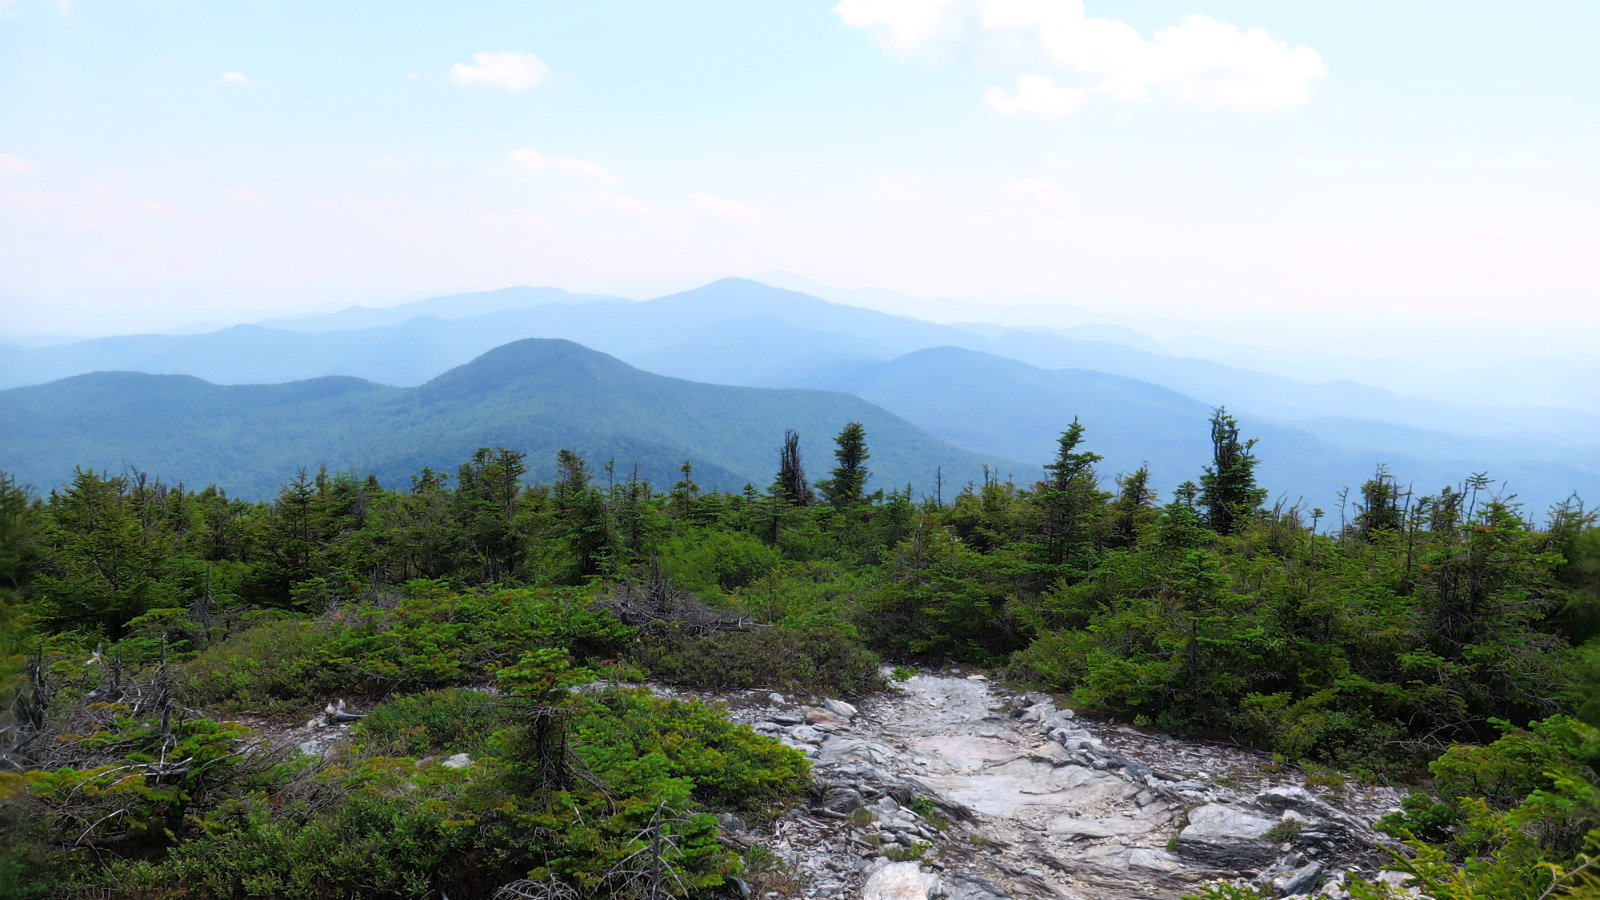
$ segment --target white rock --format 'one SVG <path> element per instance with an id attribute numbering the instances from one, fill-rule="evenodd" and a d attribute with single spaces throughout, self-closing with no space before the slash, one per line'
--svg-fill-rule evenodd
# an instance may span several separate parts
<path id="1" fill-rule="evenodd" d="M 446 768 L 457 769 L 468 767 L 472 764 L 472 760 L 469 754 L 465 753 L 459 753 L 449 757 L 440 763 Z"/>
<path id="2" fill-rule="evenodd" d="M 849 721 L 854 719 L 858 714 L 855 706 L 847 702 L 830 698 L 823 701 L 822 708 Z"/>
<path id="3" fill-rule="evenodd" d="M 811 726 L 801 725 L 789 729 L 788 734 L 794 740 L 802 743 L 820 746 L 824 742 L 825 736 L 822 732 Z"/>
<path id="4" fill-rule="evenodd" d="M 887 864 L 870 875 L 862 889 L 862 900 L 928 900 L 944 895 L 942 880 L 937 874 L 923 871 L 917 862 L 901 862 Z"/>
<path id="5" fill-rule="evenodd" d="M 1211 865 L 1226 869 L 1249 868 L 1266 863 L 1273 856 L 1273 846 L 1265 842 L 1264 837 L 1274 827 L 1275 822 L 1234 807 L 1216 803 L 1207 803 L 1189 811 L 1189 823 L 1177 836 L 1177 849 L 1180 855 L 1204 861 Z"/>

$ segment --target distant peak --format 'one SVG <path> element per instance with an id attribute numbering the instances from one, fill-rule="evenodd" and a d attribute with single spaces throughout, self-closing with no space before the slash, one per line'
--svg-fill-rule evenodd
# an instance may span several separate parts
<path id="1" fill-rule="evenodd" d="M 746 278 L 728 277 L 711 282 L 696 288 L 656 298 L 647 302 L 668 304 L 695 304 L 721 310 L 751 310 L 763 305 L 773 309 L 780 305 L 790 308 L 798 306 L 828 306 L 828 302 L 811 295 L 774 286 Z"/>
<path id="2" fill-rule="evenodd" d="M 510 342 L 487 351 L 471 361 L 445 372 L 428 383 L 433 386 L 464 386 L 485 387 L 502 385 L 527 377 L 544 378 L 559 372 L 583 372 L 595 375 L 605 373 L 622 374 L 636 371 L 631 366 L 611 356 L 566 339 L 546 338 L 527 338 Z"/>
<path id="3" fill-rule="evenodd" d="M 783 290 L 756 280 L 747 278 L 730 276 L 709 282 L 705 287 L 714 287 L 718 286 L 729 287 L 756 288 L 770 290 Z"/>

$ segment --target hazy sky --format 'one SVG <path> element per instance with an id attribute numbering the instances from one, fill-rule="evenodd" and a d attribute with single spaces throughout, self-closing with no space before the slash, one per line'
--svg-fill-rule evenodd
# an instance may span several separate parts
<path id="1" fill-rule="evenodd" d="M 275 310 L 525 284 L 588 290 L 786 271 L 829 284 L 960 299 L 1048 318 L 1055 303 L 1124 318 L 1140 310 L 1179 309 L 1194 319 L 1447 318 L 1456 324 L 1498 317 L 1600 331 L 1600 119 L 1593 35 L 1600 33 L 1600 3 L 1432 2 L 845 0 L 841 3 L 205 2 L 198 0 L 0 0 L 0 292 L 10 332 L 84 333 L 254 318 Z"/>

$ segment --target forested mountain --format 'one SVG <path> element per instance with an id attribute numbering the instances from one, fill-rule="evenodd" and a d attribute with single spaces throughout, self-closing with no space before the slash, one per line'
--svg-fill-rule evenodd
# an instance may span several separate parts
<path id="1" fill-rule="evenodd" d="M 818 452 L 848 422 L 861 422 L 874 437 L 874 487 L 932 489 L 939 471 L 950 484 L 980 479 L 984 465 L 1024 477 L 1038 466 L 975 454 L 938 440 L 894 415 L 850 395 L 809 390 L 775 390 L 704 385 L 650 374 L 567 341 L 529 339 L 505 345 L 415 388 L 390 388 L 353 378 L 324 378 L 278 385 L 219 386 L 186 376 L 102 373 L 0 392 L 0 419 L 9 422 L 0 467 L 40 491 L 71 480 L 75 465 L 116 472 L 132 468 L 191 484 L 215 483 L 245 497 L 269 497 L 295 470 L 321 464 L 398 484 L 425 466 L 447 471 L 481 446 L 508 446 L 528 453 L 533 476 L 552 477 L 558 449 L 573 449 L 600 463 L 613 459 L 622 478 L 637 464 L 641 476 L 658 484 L 671 484 L 682 461 L 692 461 L 701 484 L 728 490 L 771 481 L 785 429 L 794 429 Z"/>
<path id="2" fill-rule="evenodd" d="M 1274 419 L 1346 417 L 1469 436 L 1498 437 L 1511 433 L 1526 441 L 1581 448 L 1600 444 L 1600 416 L 1569 410 L 1528 407 L 1458 407 L 1410 398 L 1350 381 L 1315 384 L 1103 340 L 1088 340 L 1045 331 L 943 325 L 837 304 L 743 279 L 724 279 L 693 290 L 638 303 L 532 287 L 448 297 L 382 310 L 355 308 L 336 314 L 232 328 L 207 334 L 127 336 L 40 348 L 0 347 L 0 387 L 33 384 L 92 371 L 122 370 L 193 375 L 219 383 L 278 382 L 327 375 L 350 375 L 388 384 L 414 385 L 514 338 L 541 337 L 570 339 L 660 374 L 743 386 L 796 387 L 807 371 L 848 361 L 882 361 L 923 349 L 949 345 L 1005 357 L 1048 369 L 1087 369 L 1154 383 L 1213 406 L 1225 404 L 1240 413 Z M 1403 445 L 1387 448 L 1400 455 L 1412 452 Z"/>
<path id="3" fill-rule="evenodd" d="M 1569 410 L 1461 410 L 1350 383 L 1310 384 L 1116 343 L 990 326 L 945 326 L 828 302 L 749 281 L 728 279 L 644 303 L 533 287 L 445 297 L 384 309 L 351 308 L 334 314 L 185 336 L 132 336 L 0 353 L 0 384 L 106 369 L 187 374 L 220 384 L 273 383 L 340 375 L 399 385 L 419 385 L 512 339 L 527 336 L 570 339 L 659 374 L 717 384 L 777 388 L 818 388 L 855 394 L 958 446 L 1015 460 L 1038 460 L 1074 415 L 1089 425 L 1089 445 L 1106 456 L 1109 474 L 1151 463 L 1152 483 L 1164 490 L 1193 475 L 1208 451 L 1199 425 L 1217 405 L 1226 405 L 1264 441 L 1263 479 L 1276 493 L 1328 506 L 1341 488 L 1362 482 L 1380 461 L 1420 490 L 1432 490 L 1484 471 L 1538 509 L 1574 492 L 1600 494 L 1600 418 Z M 655 458 L 666 451 L 659 440 L 634 449 L 586 436 L 586 449 L 599 456 Z M 368 447 L 349 459 L 385 464 L 391 451 Z M 352 422 L 364 414 L 341 405 L 335 419 Z M 92 458 L 119 465 L 123 460 L 98 447 Z M 717 475 L 750 471 L 737 465 Z M 298 444 L 288 456 L 306 458 Z"/>
<path id="4" fill-rule="evenodd" d="M 887 362 L 847 363 L 797 376 L 803 386 L 856 394 L 957 445 L 1010 458 L 1047 458 L 1060 435 L 1062 418 L 1078 417 L 1087 427 L 1085 446 L 1102 455 L 1106 473 L 1128 473 L 1148 463 L 1152 487 L 1164 493 L 1199 472 L 1212 453 L 1205 426 L 1213 408 L 1192 398 L 1144 381 L 1083 369 L 1047 370 L 983 352 L 946 347 L 918 351 Z M 1244 414 L 1240 419 L 1261 442 L 1261 480 L 1274 494 L 1332 508 L 1340 489 L 1367 481 L 1379 462 L 1423 492 L 1458 483 L 1472 473 L 1485 471 L 1539 511 L 1576 493 L 1600 497 L 1600 469 L 1571 461 L 1572 452 L 1508 439 L 1495 442 L 1363 420 L 1309 419 L 1286 423 Z"/>

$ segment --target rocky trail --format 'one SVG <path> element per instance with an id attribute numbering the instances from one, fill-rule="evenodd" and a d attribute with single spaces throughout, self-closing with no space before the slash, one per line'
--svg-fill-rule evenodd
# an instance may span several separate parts
<path id="1" fill-rule="evenodd" d="M 725 822 L 739 841 L 770 846 L 799 875 L 799 892 L 762 891 L 765 897 L 985 900 L 1000 898 L 1175 898 L 1217 878 L 1251 880 L 1282 895 L 1344 896 L 1337 884 L 1348 870 L 1374 876 L 1383 857 L 1369 823 L 1399 805 L 1399 792 L 1388 789 L 1307 786 L 1303 774 L 1254 751 L 1147 734 L 1116 725 L 1086 722 L 1041 694 L 1012 695 L 978 675 L 920 674 L 857 706 L 832 700 L 811 708 L 762 691 L 722 697 L 733 717 L 806 752 L 815 776 L 807 808 L 740 834 L 741 823 Z"/>
<path id="2" fill-rule="evenodd" d="M 1347 871 L 1377 878 L 1385 839 L 1370 824 L 1399 806 L 1401 794 L 1389 788 L 1308 783 L 1305 774 L 1250 749 L 1188 740 L 1080 718 L 1041 693 L 1013 694 L 980 675 L 954 672 L 916 675 L 854 705 L 830 698 L 814 708 L 766 690 L 719 694 L 651 686 L 658 695 L 721 702 L 731 718 L 800 750 L 812 761 L 813 782 L 805 804 L 775 821 L 752 826 L 723 815 L 724 833 L 733 845 L 770 847 L 787 876 L 740 884 L 759 900 L 857 898 L 864 900 L 1154 900 L 1177 897 L 1215 879 L 1253 882 L 1282 896 L 1347 897 L 1339 885 Z M 331 704 L 325 714 L 293 727 L 250 720 L 274 744 L 324 756 L 347 738 L 350 716 Z"/>

